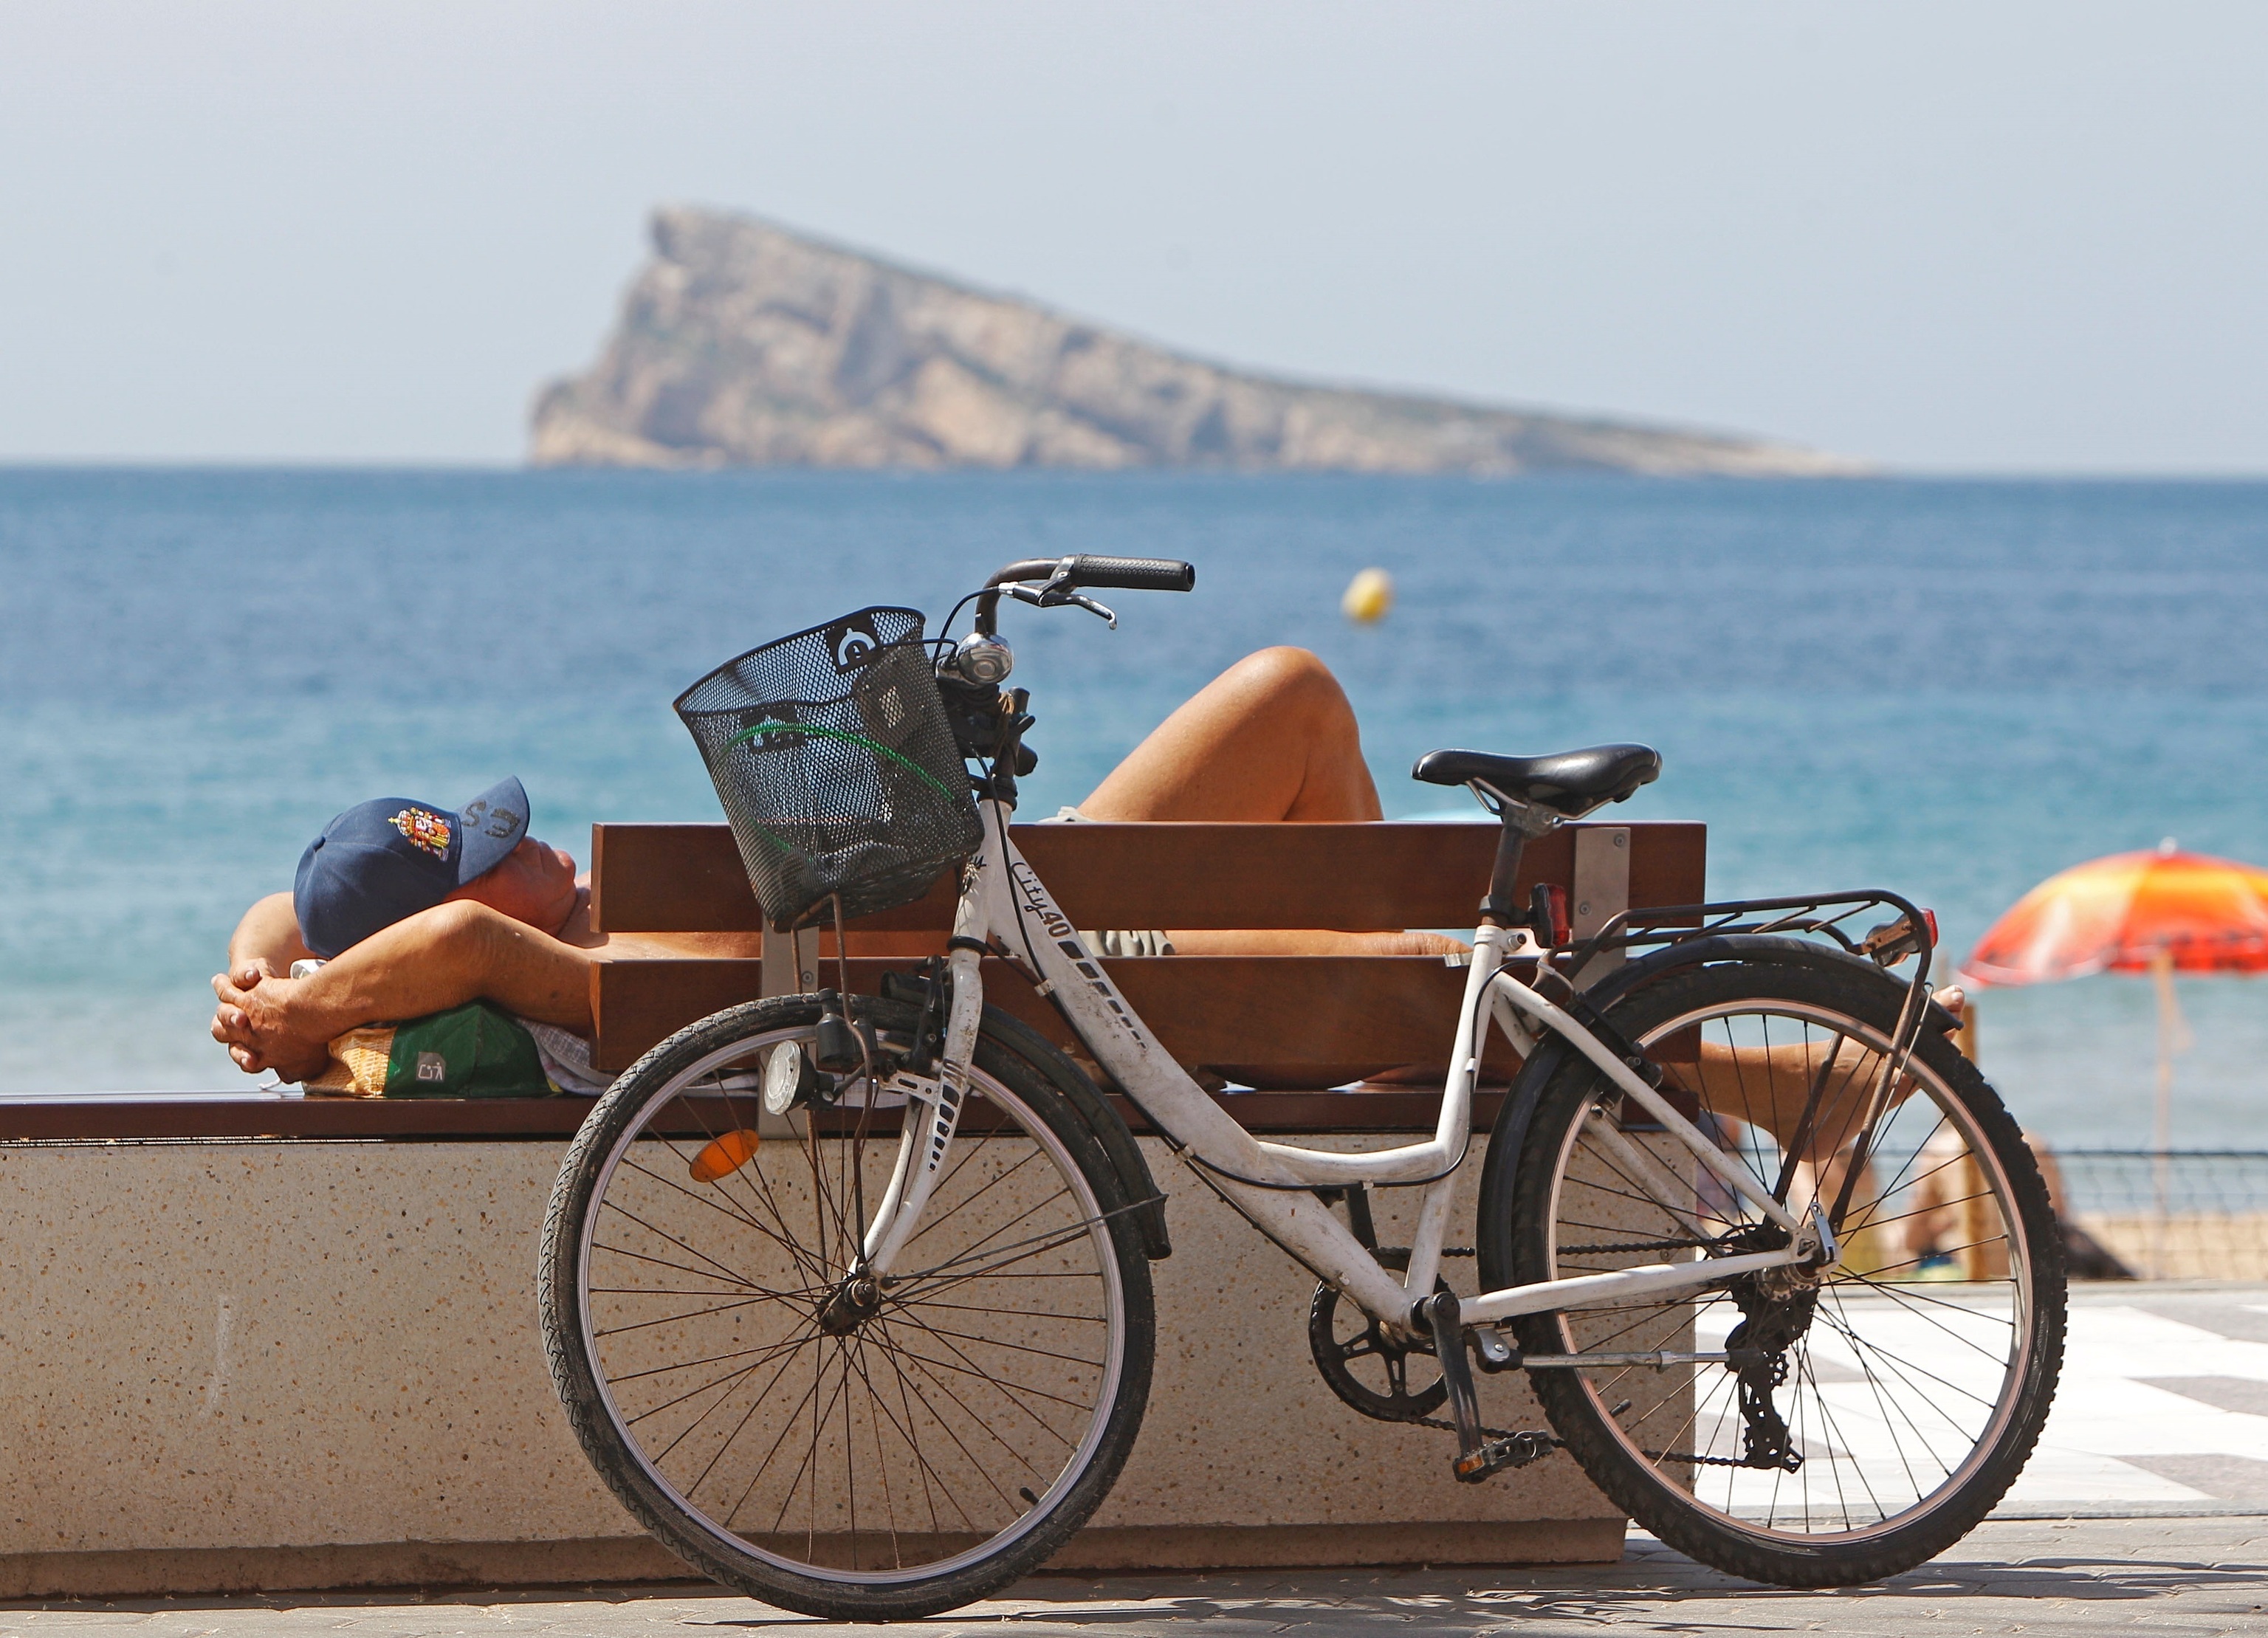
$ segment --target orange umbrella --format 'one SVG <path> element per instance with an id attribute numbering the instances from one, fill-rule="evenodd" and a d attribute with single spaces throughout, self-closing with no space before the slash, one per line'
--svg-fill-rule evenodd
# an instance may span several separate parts
<path id="1" fill-rule="evenodd" d="M 1985 933 L 1963 965 L 1964 973 L 1976 984 L 2008 987 L 2110 972 L 2150 972 L 2156 984 L 2160 1015 L 2154 1148 L 2162 1155 L 2169 1146 L 2173 1057 L 2190 1045 L 2171 982 L 2174 972 L 2243 974 L 2268 971 L 2268 870 L 2177 850 L 2169 838 L 2156 849 L 2114 855 L 2061 871 L 2032 889 Z"/>
<path id="2" fill-rule="evenodd" d="M 2249 973 L 2268 970 L 2268 870 L 2175 849 L 2169 840 L 2157 849 L 2110 856 L 2059 872 L 2029 891 L 1985 933 L 1963 965 L 1966 974 L 1981 985 L 2014 986 L 2104 972 L 2145 972 L 2163 965 L 2174 972 Z"/>

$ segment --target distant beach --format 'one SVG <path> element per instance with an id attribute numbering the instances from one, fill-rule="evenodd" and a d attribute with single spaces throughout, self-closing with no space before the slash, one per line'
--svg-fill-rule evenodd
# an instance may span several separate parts
<path id="1" fill-rule="evenodd" d="M 377 793 L 459 799 L 506 772 L 527 781 L 540 834 L 584 855 L 593 820 L 715 818 L 714 798 L 667 701 L 686 681 L 740 649 L 868 601 L 909 602 L 940 617 L 956 594 L 1005 558 L 1076 550 L 1189 557 L 1200 567 L 1194 597 L 1119 596 L 1116 635 L 1075 613 L 1010 621 L 1041 721 L 1033 810 L 1076 800 L 1149 725 L 1222 665 L 1267 642 L 1314 647 L 1346 679 L 1389 814 L 1440 811 L 1443 794 L 1408 782 L 1408 762 L 1436 744 L 1533 752 L 1608 738 L 1648 739 L 1666 753 L 1664 778 L 1613 817 L 1706 819 L 1718 893 L 1885 884 L 1934 906 L 1955 957 L 2026 886 L 2066 863 L 2175 834 L 2185 848 L 2268 863 L 2268 483 L 1460 480 L 1059 475 L 17 470 L 0 485 L 0 1092 L 244 1086 L 204 1032 L 207 977 L 244 902 L 284 885 L 305 840 L 338 807 Z M 1984 997 L 1981 1058 L 2025 1121 L 2063 1146 L 2146 1139 L 2152 1004 L 2146 983 L 2102 979 Z M 2180 1066 L 2176 1142 L 2268 1146 L 2268 989 L 2228 979 L 2182 984 L 2198 1047 Z M 1349 577 L 1374 564 L 1395 577 L 1397 606 L 1377 628 L 1350 628 L 1336 609 Z"/>

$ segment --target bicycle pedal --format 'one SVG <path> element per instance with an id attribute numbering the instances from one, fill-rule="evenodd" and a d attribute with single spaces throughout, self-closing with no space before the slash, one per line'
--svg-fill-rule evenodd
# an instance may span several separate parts
<path id="1" fill-rule="evenodd" d="M 1521 1355 L 1493 1328 L 1476 1326 L 1470 1329 L 1469 1333 L 1482 1369 L 1491 1373 L 1519 1369 L 1522 1363 Z"/>
<path id="2" fill-rule="evenodd" d="M 1479 1483 L 1501 1472 L 1531 1464 L 1551 1452 L 1558 1442 L 1548 1433 L 1524 1430 L 1486 1443 L 1475 1451 L 1454 1458 L 1452 1468 L 1458 1482 Z"/>

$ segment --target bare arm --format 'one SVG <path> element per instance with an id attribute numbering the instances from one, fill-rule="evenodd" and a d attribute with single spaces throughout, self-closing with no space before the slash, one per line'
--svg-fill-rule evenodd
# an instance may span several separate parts
<path id="1" fill-rule="evenodd" d="M 307 979 L 297 981 L 247 971 L 248 962 L 213 980 L 219 1000 L 213 1033 L 231 1047 L 232 1056 L 250 1073 L 270 1068 L 296 1079 L 320 1070 L 328 1041 L 358 1025 L 414 1017 L 484 999 L 524 1016 L 587 1033 L 592 1028 L 588 976 L 592 955 L 478 903 L 454 900 L 407 918 L 363 941 Z"/>
<path id="2" fill-rule="evenodd" d="M 302 940 L 291 892 L 276 892 L 256 901 L 246 913 L 231 937 L 227 966 L 232 974 L 241 974 L 248 967 L 259 966 L 269 975 L 284 975 L 293 962 L 313 957 Z"/>
<path id="3" fill-rule="evenodd" d="M 362 1024 L 420 1017 L 483 998 L 518 1014 L 586 1032 L 593 1027 L 589 1000 L 589 954 L 483 905 L 458 900 L 412 915 L 364 940 L 302 982 L 293 1002 L 298 1017 L 327 1039 Z"/>

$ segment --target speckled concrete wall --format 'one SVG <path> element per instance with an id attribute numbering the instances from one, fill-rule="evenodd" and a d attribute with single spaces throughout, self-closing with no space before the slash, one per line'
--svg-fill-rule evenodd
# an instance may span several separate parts
<path id="1" fill-rule="evenodd" d="M 0 1592 L 248 1584 L 297 1574 L 291 1586 L 387 1578 L 385 1554 L 343 1568 L 340 1548 L 387 1544 L 479 1544 L 578 1543 L 577 1563 L 655 1574 L 637 1532 L 591 1471 L 557 1407 L 537 1335 L 534 1280 L 537 1230 L 563 1146 L 512 1142 L 401 1144 L 291 1142 L 0 1145 Z M 1304 1332 L 1313 1282 L 1152 1146 L 1177 1248 L 1157 1274 L 1160 1346 L 1145 1431 L 1115 1494 L 1070 1556 L 1097 1564 L 1578 1558 L 1612 1554 L 1621 1521 L 1563 1456 L 1477 1487 L 1451 1482 L 1447 1435 L 1363 1420 L 1335 1400 L 1309 1363 Z M 1483 1378 L 1484 1414 L 1497 1425 L 1541 1425 L 1517 1378 Z M 494 1558 L 443 1553 L 471 1578 L 507 1577 Z M 260 1553 L 299 1554 L 300 1571 L 260 1570 Z M 94 1554 L 116 1572 L 68 1571 Z M 1453 1283 L 1469 1283 L 1470 1261 L 1450 1265 Z"/>

